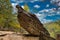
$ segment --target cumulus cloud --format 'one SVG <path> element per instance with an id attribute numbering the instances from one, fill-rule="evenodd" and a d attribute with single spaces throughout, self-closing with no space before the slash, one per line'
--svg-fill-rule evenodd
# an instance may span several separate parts
<path id="1" fill-rule="evenodd" d="M 34 7 L 36 8 L 40 8 L 40 5 L 35 5 Z"/>
<path id="2" fill-rule="evenodd" d="M 47 16 L 51 16 L 60 15 L 60 11 L 54 11 L 53 8 L 51 9 L 46 9 L 42 10 L 35 14 L 42 23 L 46 23 L 54 21 L 51 19 L 46 19 Z"/>
<path id="3" fill-rule="evenodd" d="M 45 23 L 52 22 L 54 20 L 43 19 L 40 21 L 44 24 Z"/>
<path id="4" fill-rule="evenodd" d="M 51 0 L 51 3 L 57 5 L 59 7 L 56 9 L 60 9 L 60 0 Z"/>
<path id="5" fill-rule="evenodd" d="M 57 15 L 60 15 L 60 11 L 59 12 L 58 10 Z"/>
<path id="6" fill-rule="evenodd" d="M 50 9 L 45 9 L 38 12 L 39 13 L 41 13 L 47 16 L 53 16 L 58 15 L 56 14 L 60 11 L 56 11 L 52 9 L 54 8 Z"/>
<path id="7" fill-rule="evenodd" d="M 29 2 L 34 3 L 36 1 L 41 1 L 42 2 L 46 0 L 10 0 L 16 2 L 16 3 L 19 2 L 20 3 L 25 2 Z"/>
<path id="8" fill-rule="evenodd" d="M 15 9 L 15 6 L 19 3 L 12 3 L 12 5 Z"/>
<path id="9" fill-rule="evenodd" d="M 47 4 L 46 7 L 49 7 L 49 4 Z"/>
<path id="10" fill-rule="evenodd" d="M 43 23 L 44 20 L 43 20 L 46 16 L 47 15 L 37 13 L 35 14 L 39 20 Z M 44 23 L 45 23 L 45 22 L 44 21 Z"/>
<path id="11" fill-rule="evenodd" d="M 16 3 L 23 3 L 25 1 L 23 0 L 10 0 Z"/>
<path id="12" fill-rule="evenodd" d="M 50 12 L 51 13 L 56 11 L 54 9 L 56 8 L 53 8 L 49 9 L 45 9 L 38 12 Z"/>
<path id="13" fill-rule="evenodd" d="M 24 10 L 24 6 L 20 6 L 23 8 Z"/>
<path id="14" fill-rule="evenodd" d="M 52 22 L 54 20 L 46 19 L 45 20 L 46 15 L 45 14 L 41 14 L 37 13 L 35 14 L 37 17 L 41 22 L 41 23 L 45 24 L 44 23 Z"/>
<path id="15" fill-rule="evenodd" d="M 31 1 L 29 2 L 34 3 L 36 1 Z"/>
<path id="16" fill-rule="evenodd" d="M 10 0 L 15 2 L 17 1 L 15 0 Z"/>
<path id="17" fill-rule="evenodd" d="M 44 0 L 30 0 L 31 3 L 34 3 L 36 1 L 44 2 Z"/>
<path id="18" fill-rule="evenodd" d="M 18 3 L 12 3 L 13 11 L 13 13 L 17 13 L 16 5 L 18 5 Z M 23 4 L 21 7 L 24 9 L 24 8 Z"/>
<path id="19" fill-rule="evenodd" d="M 60 0 L 51 0 L 51 3 L 56 3 L 56 5 L 60 6 Z"/>
<path id="20" fill-rule="evenodd" d="M 45 9 L 40 11 L 38 12 L 49 12 L 49 10 Z"/>
<path id="21" fill-rule="evenodd" d="M 12 3 L 13 11 L 13 13 L 17 13 L 17 11 L 16 7 L 17 3 Z"/>
<path id="22" fill-rule="evenodd" d="M 31 0 L 34 1 L 46 1 L 44 0 Z"/>
<path id="23" fill-rule="evenodd" d="M 46 15 L 37 13 L 35 14 L 39 19 L 39 20 L 44 18 Z"/>

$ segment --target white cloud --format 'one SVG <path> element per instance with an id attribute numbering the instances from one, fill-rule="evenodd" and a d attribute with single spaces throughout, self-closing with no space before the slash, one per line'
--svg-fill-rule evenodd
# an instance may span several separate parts
<path id="1" fill-rule="evenodd" d="M 28 0 L 31 1 L 35 1 L 33 2 L 38 1 L 40 0 L 38 0 Z"/>
<path id="2" fill-rule="evenodd" d="M 60 2 L 56 5 L 60 6 Z"/>
<path id="3" fill-rule="evenodd" d="M 12 6 L 14 7 L 19 3 L 12 3 Z"/>
<path id="4" fill-rule="evenodd" d="M 19 1 L 17 2 L 32 2 L 32 3 L 36 1 L 41 1 L 42 2 L 46 0 L 10 0 L 15 2 Z"/>
<path id="5" fill-rule="evenodd" d="M 41 21 L 43 24 L 46 23 L 52 22 L 53 20 L 46 19 L 42 19 Z"/>
<path id="6" fill-rule="evenodd" d="M 42 2 L 46 0 L 10 0 L 15 2 L 18 3 L 29 2 L 34 3 L 36 1 L 41 1 Z"/>
<path id="7" fill-rule="evenodd" d="M 45 14 L 41 14 L 37 13 L 35 14 L 37 17 L 41 22 L 41 23 L 45 24 L 44 23 L 52 22 L 54 20 L 46 19 L 45 20 L 46 15 Z"/>
<path id="8" fill-rule="evenodd" d="M 51 0 L 51 3 L 57 3 L 54 5 L 60 6 L 60 0 Z"/>
<path id="9" fill-rule="evenodd" d="M 31 1 L 29 2 L 34 3 L 36 1 Z"/>
<path id="10" fill-rule="evenodd" d="M 60 0 L 51 0 L 52 4 L 54 2 L 59 2 Z"/>
<path id="11" fill-rule="evenodd" d="M 46 23 L 54 21 L 51 19 L 46 19 L 47 16 L 51 16 L 60 15 L 60 11 L 56 11 L 52 9 L 54 8 L 50 9 L 46 9 L 42 10 L 35 14 L 39 19 L 42 23 Z"/>
<path id="12" fill-rule="evenodd" d="M 59 2 L 60 0 L 56 0 L 54 1 Z"/>
<path id="13" fill-rule="evenodd" d="M 40 1 L 38 0 L 10 0 L 16 2 L 16 3 L 20 2 L 18 3 L 27 2 L 32 2 L 32 3 L 36 1 Z"/>
<path id="14" fill-rule="evenodd" d="M 44 2 L 46 0 L 41 0 L 39 1 Z"/>
<path id="15" fill-rule="evenodd" d="M 39 1 L 44 2 L 46 0 L 32 0 L 35 1 Z"/>
<path id="16" fill-rule="evenodd" d="M 10 0 L 16 3 L 23 3 L 25 1 L 23 0 Z"/>
<path id="17" fill-rule="evenodd" d="M 49 14 L 46 16 L 55 16 L 57 14 Z"/>
<path id="18" fill-rule="evenodd" d="M 37 13 L 35 14 L 39 20 L 43 23 L 43 19 L 47 16 L 46 15 Z"/>
<path id="19" fill-rule="evenodd" d="M 33 0 L 36 1 L 40 1 L 38 0 Z"/>
<path id="20" fill-rule="evenodd" d="M 23 8 L 24 10 L 24 6 L 20 6 Z"/>
<path id="21" fill-rule="evenodd" d="M 49 7 L 49 4 L 47 4 L 46 7 Z"/>
<path id="22" fill-rule="evenodd" d="M 35 14 L 39 19 L 40 20 L 46 17 L 46 15 L 37 13 Z"/>
<path id="23" fill-rule="evenodd" d="M 49 10 L 48 9 L 44 9 L 44 10 L 39 11 L 39 13 L 42 12 L 49 12 Z"/>
<path id="24" fill-rule="evenodd" d="M 16 1 L 16 3 L 23 3 L 25 1 Z"/>
<path id="25" fill-rule="evenodd" d="M 51 3 L 55 5 L 57 5 L 58 9 L 57 7 L 58 11 L 60 8 L 60 0 L 51 0 Z"/>
<path id="26" fill-rule="evenodd" d="M 40 11 L 37 13 L 42 13 L 47 16 L 55 16 L 56 15 L 56 11 L 55 11 L 52 9 L 45 9 Z"/>
<path id="27" fill-rule="evenodd" d="M 39 19 L 40 20 L 44 19 L 45 17 L 50 16 L 60 15 L 60 10 L 56 11 L 52 9 L 54 8 L 50 9 L 46 9 L 42 10 L 35 14 Z"/>
<path id="28" fill-rule="evenodd" d="M 30 0 L 31 3 L 34 3 L 36 1 L 44 2 L 46 0 Z"/>
<path id="29" fill-rule="evenodd" d="M 17 1 L 15 0 L 10 0 L 15 2 Z"/>
<path id="30" fill-rule="evenodd" d="M 13 13 L 17 13 L 16 5 L 18 5 L 18 3 L 12 3 L 13 11 Z M 24 10 L 24 6 L 20 6 L 23 8 Z"/>
<path id="31" fill-rule="evenodd" d="M 38 13 L 34 15 L 41 17 L 40 16 L 44 15 L 42 14 L 40 14 Z"/>
<path id="32" fill-rule="evenodd" d="M 35 5 L 34 7 L 36 8 L 40 8 L 40 5 Z"/>
<path id="33" fill-rule="evenodd" d="M 57 14 L 60 15 L 60 12 L 58 10 Z"/>
<path id="34" fill-rule="evenodd" d="M 49 12 L 49 10 L 44 9 L 43 11 L 45 12 Z"/>

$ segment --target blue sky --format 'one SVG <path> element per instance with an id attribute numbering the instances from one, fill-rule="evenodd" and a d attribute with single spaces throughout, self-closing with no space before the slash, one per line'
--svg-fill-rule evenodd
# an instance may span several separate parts
<path id="1" fill-rule="evenodd" d="M 21 7 L 24 7 L 25 2 L 29 7 L 30 11 L 30 12 L 36 15 L 42 23 L 45 23 L 58 20 L 60 19 L 60 9 L 59 7 L 57 11 L 56 8 L 60 6 L 60 4 L 59 0 L 11 0 L 12 6 L 13 6 L 13 10 L 15 10 L 16 12 L 15 5 L 19 4 Z M 57 4 L 54 4 L 55 3 Z"/>

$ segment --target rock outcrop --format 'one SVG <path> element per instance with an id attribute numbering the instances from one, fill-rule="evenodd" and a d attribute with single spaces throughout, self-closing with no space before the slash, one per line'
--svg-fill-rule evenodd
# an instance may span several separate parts
<path id="1" fill-rule="evenodd" d="M 18 33 L 6 31 L 0 31 L 0 40 L 56 40 L 51 37 L 48 37 L 44 35 L 37 36 L 39 35 L 37 35 L 25 34 Z M 41 37 L 43 36 L 43 38 Z"/>
<path id="2" fill-rule="evenodd" d="M 35 15 L 25 11 L 23 8 L 18 5 L 16 7 L 18 10 L 18 16 L 17 14 L 18 21 L 23 28 L 29 33 L 29 38 L 32 34 L 32 36 L 36 36 L 36 34 L 39 38 L 39 40 L 56 40 L 54 38 L 50 37 L 50 36 L 49 32 L 45 29 L 43 25 Z"/>
<path id="3" fill-rule="evenodd" d="M 18 33 L 20 34 L 14 32 L 2 31 L 0 31 L 0 40 L 39 40 L 39 38 L 40 37 L 36 36 L 35 37 L 30 35 L 28 37 L 27 35 L 29 34 L 22 34 Z"/>
<path id="4" fill-rule="evenodd" d="M 43 25 L 35 15 L 31 13 L 27 12 L 18 5 L 16 7 L 18 10 L 18 16 L 17 14 L 18 21 L 23 28 L 30 34 L 36 35 L 40 35 L 40 33 L 50 36 L 49 32 L 43 27 Z"/>

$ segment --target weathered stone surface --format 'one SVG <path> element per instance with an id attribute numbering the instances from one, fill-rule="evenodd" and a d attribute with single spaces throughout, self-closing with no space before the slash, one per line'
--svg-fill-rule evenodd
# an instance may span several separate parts
<path id="1" fill-rule="evenodd" d="M 40 36 L 37 35 L 25 34 L 18 33 L 5 31 L 0 31 L 0 40 L 55 40 L 55 39 L 49 36 L 43 35 L 38 35 Z"/>
<path id="2" fill-rule="evenodd" d="M 0 40 L 39 40 L 39 37 L 35 37 L 37 36 L 33 37 L 35 36 L 25 36 L 25 34 L 16 34 L 15 32 L 11 32 L 1 31 L 0 34 Z M 4 32 L 5 32 L 5 33 L 4 34 Z M 5 34 L 6 34 L 6 35 L 5 36 Z"/>
<path id="3" fill-rule="evenodd" d="M 24 36 L 24 33 L 23 35 L 19 34 L 21 35 L 13 34 L 8 34 L 4 36 L 0 36 L 0 40 L 56 40 L 50 37 L 47 37 L 43 36 L 43 38 L 37 36 L 33 37 L 35 36 Z"/>
<path id="4" fill-rule="evenodd" d="M 17 15 L 18 21 L 23 28 L 29 33 L 35 35 L 40 35 L 40 33 L 47 35 L 51 36 L 50 35 L 49 33 L 43 26 L 43 25 L 35 15 L 27 12 L 18 5 L 16 6 L 18 10 L 18 17 Z"/>
<path id="5" fill-rule="evenodd" d="M 60 34 L 59 32 L 56 36 L 56 40 L 60 40 Z"/>
<path id="6" fill-rule="evenodd" d="M 18 10 L 18 16 L 17 14 L 18 21 L 23 28 L 28 32 L 30 36 L 28 37 L 32 36 L 36 36 L 36 34 L 39 38 L 37 39 L 42 40 L 56 40 L 53 38 L 51 38 L 49 33 L 43 26 L 43 25 L 35 15 L 27 12 L 18 5 L 16 7 Z"/>

